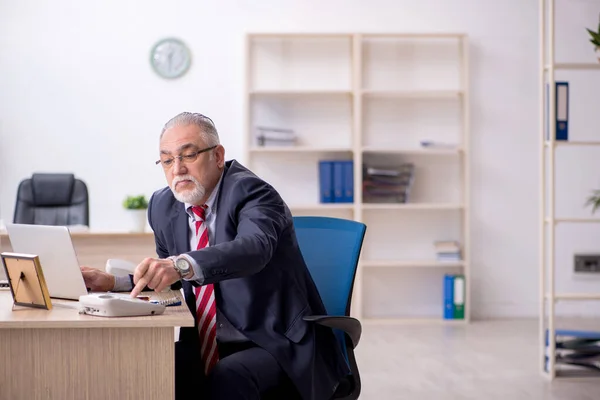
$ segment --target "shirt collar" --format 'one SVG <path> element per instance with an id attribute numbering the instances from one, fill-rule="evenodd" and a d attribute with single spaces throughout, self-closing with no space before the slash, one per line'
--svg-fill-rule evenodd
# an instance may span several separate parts
<path id="1" fill-rule="evenodd" d="M 216 185 L 205 204 L 207 206 L 206 219 L 212 213 L 216 213 L 216 200 L 220 188 L 220 184 L 223 176 L 222 172 L 219 180 Z M 191 208 L 194 205 L 189 203 L 184 203 L 185 210 L 191 217 L 195 218 Z"/>

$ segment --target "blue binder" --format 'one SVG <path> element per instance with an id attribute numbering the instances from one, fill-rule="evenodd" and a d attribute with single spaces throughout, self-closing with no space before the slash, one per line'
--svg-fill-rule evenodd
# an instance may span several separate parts
<path id="1" fill-rule="evenodd" d="M 354 178 L 353 163 L 352 159 L 347 161 L 343 161 L 343 183 L 342 188 L 343 190 L 342 201 L 346 203 L 352 203 L 354 200 Z"/>
<path id="2" fill-rule="evenodd" d="M 320 195 L 320 199 L 321 203 L 333 203 L 333 161 L 323 160 L 319 162 L 319 173 Z"/>
<path id="3" fill-rule="evenodd" d="M 565 81 L 557 81 L 555 84 L 555 121 L 553 122 L 555 127 L 555 140 L 560 141 L 568 141 L 569 99 L 569 83 Z M 546 120 L 545 126 L 546 140 L 550 140 L 549 133 L 549 85 L 546 84 L 545 92 Z"/>
<path id="4" fill-rule="evenodd" d="M 454 319 L 454 275 L 444 274 L 444 290 L 443 294 L 444 302 L 444 314 L 443 312 L 444 319 Z"/>
<path id="5" fill-rule="evenodd" d="M 333 203 L 342 203 L 344 196 L 344 168 L 343 161 L 333 161 Z"/>
<path id="6" fill-rule="evenodd" d="M 564 141 L 568 140 L 568 127 L 569 105 L 569 86 L 568 82 L 556 82 L 556 103 L 555 107 L 556 111 L 556 141 L 560 140 Z"/>

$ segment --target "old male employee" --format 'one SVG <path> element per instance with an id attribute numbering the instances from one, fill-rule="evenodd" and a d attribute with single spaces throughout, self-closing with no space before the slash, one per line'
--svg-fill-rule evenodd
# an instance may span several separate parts
<path id="1" fill-rule="evenodd" d="M 138 265 L 132 277 L 115 277 L 100 271 L 82 268 L 87 285 L 93 290 L 132 290 L 133 297 L 146 287 L 158 291 L 181 282 L 187 303 L 196 320 L 195 328 L 182 328 L 176 347 L 176 394 L 178 399 L 257 399 L 270 398 L 319 400 L 331 398 L 339 381 L 350 372 L 331 329 L 304 322 L 303 315 L 325 314 L 325 308 L 304 262 L 297 243 L 290 211 L 275 189 L 236 161 L 226 161 L 213 120 L 200 114 L 183 112 L 165 123 L 160 138 L 160 158 L 157 162 L 164 170 L 168 186 L 155 192 L 149 201 L 148 218 L 154 233 L 158 258 L 146 258 Z"/>

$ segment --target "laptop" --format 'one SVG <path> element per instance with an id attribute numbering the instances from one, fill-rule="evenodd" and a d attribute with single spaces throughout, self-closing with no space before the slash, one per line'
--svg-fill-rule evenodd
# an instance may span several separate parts
<path id="1" fill-rule="evenodd" d="M 80 296 L 88 294 L 68 228 L 64 226 L 55 226 L 24 224 L 7 224 L 6 228 L 12 246 L 13 252 L 38 255 L 48 290 L 51 298 L 74 300 L 78 301 Z"/>

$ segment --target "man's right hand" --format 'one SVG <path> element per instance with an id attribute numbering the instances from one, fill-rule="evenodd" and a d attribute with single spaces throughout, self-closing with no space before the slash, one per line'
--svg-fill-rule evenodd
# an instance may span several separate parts
<path id="1" fill-rule="evenodd" d="M 91 291 L 100 292 L 112 291 L 115 285 L 115 277 L 112 275 L 98 269 L 85 266 L 80 266 L 85 283 L 86 287 Z"/>

